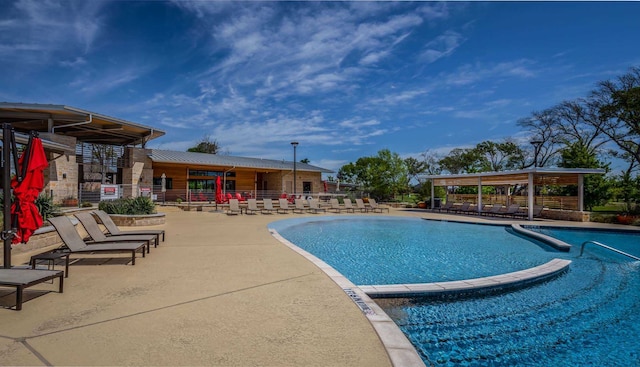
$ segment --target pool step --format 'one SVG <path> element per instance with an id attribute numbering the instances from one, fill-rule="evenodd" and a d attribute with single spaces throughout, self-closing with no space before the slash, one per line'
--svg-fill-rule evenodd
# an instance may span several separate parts
<path id="1" fill-rule="evenodd" d="M 385 285 L 362 285 L 358 287 L 369 296 L 374 298 L 428 296 L 481 293 L 492 291 L 519 288 L 523 286 L 543 281 L 560 274 L 567 270 L 571 262 L 570 260 L 556 258 L 544 264 L 532 268 L 510 273 L 487 277 L 456 281 L 444 282 L 409 284 Z"/>

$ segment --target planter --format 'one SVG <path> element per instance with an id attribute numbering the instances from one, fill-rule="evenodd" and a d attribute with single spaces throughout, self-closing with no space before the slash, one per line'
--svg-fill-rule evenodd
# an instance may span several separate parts
<path id="1" fill-rule="evenodd" d="M 165 223 L 165 213 L 157 213 L 159 214 L 141 215 L 126 215 L 108 214 L 117 226 L 142 226 L 161 225 Z"/>
<path id="2" fill-rule="evenodd" d="M 78 199 L 74 198 L 69 198 L 71 199 L 63 199 L 61 205 L 64 207 L 78 207 Z"/>
<path id="3" fill-rule="evenodd" d="M 618 223 L 628 225 L 634 223 L 637 218 L 636 216 L 632 215 L 621 214 L 616 217 Z"/>
<path id="4" fill-rule="evenodd" d="M 427 204 L 424 202 L 420 202 L 417 204 L 418 208 L 425 209 L 427 208 Z"/>

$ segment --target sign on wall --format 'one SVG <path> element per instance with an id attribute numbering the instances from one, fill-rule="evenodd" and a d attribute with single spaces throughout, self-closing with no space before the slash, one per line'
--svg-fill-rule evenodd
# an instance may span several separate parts
<path id="1" fill-rule="evenodd" d="M 101 185 L 100 196 L 100 200 L 112 200 L 120 198 L 119 185 L 113 185 L 103 184 Z"/>

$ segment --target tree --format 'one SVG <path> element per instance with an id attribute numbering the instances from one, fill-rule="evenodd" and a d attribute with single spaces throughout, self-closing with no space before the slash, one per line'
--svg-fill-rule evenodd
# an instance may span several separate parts
<path id="1" fill-rule="evenodd" d="M 407 175 L 407 169 L 404 162 L 397 153 L 385 149 L 378 152 L 377 156 L 359 158 L 355 163 L 352 162 L 340 168 L 338 176 L 342 182 L 346 182 L 358 185 L 372 196 L 378 199 L 385 199 L 393 197 L 396 194 L 406 188 L 408 182 Z"/>
<path id="2" fill-rule="evenodd" d="M 300 162 L 301 163 L 309 164 L 310 162 L 311 161 L 307 158 L 303 158 L 305 159 L 301 159 Z"/>
<path id="3" fill-rule="evenodd" d="M 409 157 L 404 160 L 407 170 L 407 177 L 409 182 L 412 180 L 418 180 L 418 176 L 426 171 L 427 167 L 427 161 L 421 161 L 413 157 Z"/>
<path id="4" fill-rule="evenodd" d="M 193 152 L 213 154 L 218 154 L 221 148 L 217 140 L 213 139 L 208 135 L 205 135 L 198 143 L 196 146 L 187 149 L 188 152 Z"/>
<path id="5" fill-rule="evenodd" d="M 481 171 L 482 165 L 481 156 L 477 150 L 473 149 L 454 148 L 448 155 L 441 159 L 438 163 L 442 169 L 452 174 L 467 173 L 475 173 Z"/>
<path id="6" fill-rule="evenodd" d="M 626 152 L 628 158 L 640 164 L 640 67 L 634 67 L 626 74 L 621 76 L 615 81 L 604 81 L 599 83 L 599 87 L 591 95 L 591 102 L 599 111 L 602 118 L 595 127 L 611 139 L 622 151 Z"/>
<path id="7" fill-rule="evenodd" d="M 559 138 L 557 132 L 557 128 L 559 124 L 557 112 L 552 108 L 541 111 L 533 112 L 531 116 L 518 120 L 517 124 L 529 131 L 532 137 L 531 141 L 537 141 L 541 143 L 538 148 L 539 149 L 537 157 L 533 154 L 530 155 L 528 160 L 525 158 L 521 163 L 521 168 L 527 168 L 536 165 L 534 158 L 537 158 L 537 165 L 543 167 L 553 162 L 559 151 Z"/>
<path id="8" fill-rule="evenodd" d="M 481 161 L 481 171 L 490 171 L 495 172 L 520 168 L 519 163 L 524 160 L 525 152 L 516 144 L 510 140 L 505 140 L 504 142 L 498 143 L 490 141 L 485 141 L 478 144 L 475 149 L 476 150 Z"/>
<path id="9" fill-rule="evenodd" d="M 579 141 L 569 145 L 561 151 L 561 160 L 560 167 L 569 168 L 604 168 L 607 172 L 610 166 L 601 162 L 597 159 L 596 153 Z M 594 206 L 605 204 L 611 197 L 610 192 L 611 186 L 609 181 L 602 175 L 587 175 L 584 179 L 584 204 L 587 210 L 592 210 Z M 568 195 L 577 196 L 577 186 L 573 185 L 564 187 L 563 193 Z"/>

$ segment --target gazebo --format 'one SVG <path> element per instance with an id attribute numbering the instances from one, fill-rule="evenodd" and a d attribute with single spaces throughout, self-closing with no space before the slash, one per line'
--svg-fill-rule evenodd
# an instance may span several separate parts
<path id="1" fill-rule="evenodd" d="M 434 188 L 437 186 L 478 186 L 477 207 L 480 212 L 482 205 L 482 186 L 491 186 L 506 187 L 508 194 L 510 188 L 517 185 L 527 185 L 527 200 L 526 205 L 528 209 L 528 219 L 533 221 L 533 208 L 535 201 L 535 186 L 546 185 L 576 185 L 578 189 L 577 206 L 575 210 L 582 212 L 584 208 L 583 200 L 584 192 L 584 175 L 589 174 L 605 174 L 605 169 L 565 168 L 555 168 L 538 167 L 526 169 L 510 171 L 494 172 L 486 172 L 470 174 L 432 175 L 423 176 L 423 178 L 431 181 L 431 207 L 434 208 Z M 507 200 L 509 199 L 509 195 L 507 194 Z"/>

